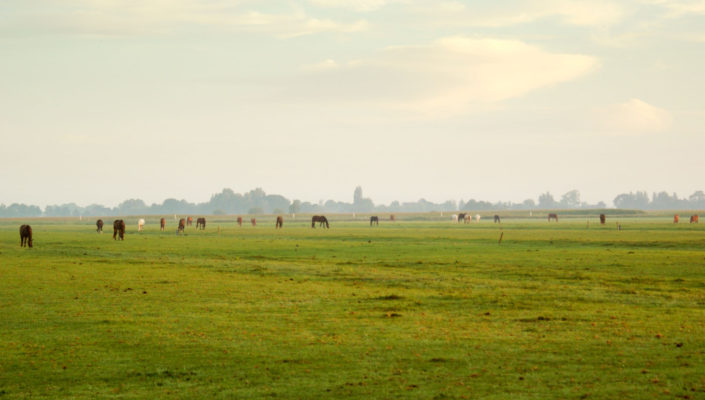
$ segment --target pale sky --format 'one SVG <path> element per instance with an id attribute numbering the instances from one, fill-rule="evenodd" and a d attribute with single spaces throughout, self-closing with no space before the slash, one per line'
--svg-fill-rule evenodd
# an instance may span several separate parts
<path id="1" fill-rule="evenodd" d="M 677 192 L 681 197 L 705 188 L 703 151 L 705 142 L 705 0 L 559 1 L 300 0 L 282 1 L 214 0 L 1 0 L 0 11 L 0 203 L 55 204 L 69 202 L 113 206 L 130 197 L 158 203 L 170 197 L 201 203 L 226 187 L 242 193 L 256 187 L 294 199 L 317 202 L 322 199 L 350 201 L 357 184 L 376 202 L 431 200 L 521 201 L 549 190 L 555 197 L 578 188 L 584 201 L 609 203 L 620 193 L 637 190 Z"/>

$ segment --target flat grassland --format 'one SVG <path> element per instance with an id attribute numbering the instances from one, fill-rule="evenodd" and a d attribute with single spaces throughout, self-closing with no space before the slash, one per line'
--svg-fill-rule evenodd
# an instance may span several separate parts
<path id="1" fill-rule="evenodd" d="M 205 232 L 188 227 L 185 235 L 176 235 L 174 218 L 168 220 L 167 232 L 160 232 L 155 217 L 150 217 L 144 232 L 136 233 L 136 218 L 129 219 L 125 242 L 112 241 L 112 219 L 106 221 L 106 234 L 96 234 L 94 220 L 44 219 L 30 220 L 34 230 L 34 249 L 19 247 L 18 220 L 0 220 L 0 399 L 39 398 L 284 398 L 391 398 L 584 399 L 705 398 L 705 226 L 672 223 L 668 217 L 623 217 L 619 232 L 613 219 L 603 226 L 583 218 L 563 219 L 557 224 L 535 219 L 507 219 L 500 225 L 486 220 L 468 225 L 429 220 L 410 221 L 401 215 L 396 223 L 382 220 L 379 227 L 369 227 L 369 222 L 331 219 L 331 229 L 312 229 L 306 217 L 286 218 L 283 230 L 275 230 L 272 216 L 255 226 L 236 226 L 233 217 L 210 217 Z"/>

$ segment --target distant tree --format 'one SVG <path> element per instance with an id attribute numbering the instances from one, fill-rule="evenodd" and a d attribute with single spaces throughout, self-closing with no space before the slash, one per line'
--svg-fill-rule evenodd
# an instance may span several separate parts
<path id="1" fill-rule="evenodd" d="M 294 200 L 289 207 L 289 213 L 300 213 L 301 211 L 301 201 L 299 200 Z"/>
<path id="2" fill-rule="evenodd" d="M 547 192 L 540 195 L 538 200 L 538 204 L 539 208 L 546 209 L 555 208 L 558 204 L 554 199 L 551 193 Z"/>
<path id="3" fill-rule="evenodd" d="M 220 209 L 216 209 L 211 213 L 214 215 L 226 215 L 226 212 L 224 210 Z"/>
<path id="4" fill-rule="evenodd" d="M 374 210 L 374 204 L 371 199 L 365 198 L 363 197 L 362 188 L 359 186 L 357 186 L 354 192 L 353 205 L 353 211 L 358 212 L 370 212 Z"/>
<path id="5" fill-rule="evenodd" d="M 148 213 L 148 208 L 144 201 L 140 199 L 128 199 L 119 204 L 116 209 L 116 213 L 123 215 L 136 215 Z"/>
<path id="6" fill-rule="evenodd" d="M 532 209 L 536 208 L 536 204 L 534 200 L 532 199 L 527 199 L 522 202 L 522 207 L 526 209 Z"/>
<path id="7" fill-rule="evenodd" d="M 577 190 L 571 190 L 563 195 L 559 204 L 561 207 L 568 208 L 576 208 L 580 207 L 581 203 L 580 198 L 580 192 Z"/>
<path id="8" fill-rule="evenodd" d="M 249 209 L 248 210 L 247 214 L 262 214 L 264 213 L 264 209 L 261 207 L 253 207 Z"/>
<path id="9" fill-rule="evenodd" d="M 613 201 L 614 205 L 618 208 L 629 209 L 648 209 L 650 205 L 649 198 L 647 193 L 642 191 L 633 192 L 618 195 Z"/>
<path id="10" fill-rule="evenodd" d="M 699 190 L 689 196 L 688 201 L 690 202 L 690 206 L 695 209 L 701 209 L 705 208 L 705 194 L 703 191 Z"/>

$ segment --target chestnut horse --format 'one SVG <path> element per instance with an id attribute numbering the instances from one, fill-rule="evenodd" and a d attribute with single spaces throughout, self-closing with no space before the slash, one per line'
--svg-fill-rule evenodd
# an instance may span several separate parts
<path id="1" fill-rule="evenodd" d="M 605 214 L 601 214 L 599 215 L 600 223 L 600 224 L 604 225 L 606 222 L 606 216 Z"/>
<path id="2" fill-rule="evenodd" d="M 276 221 L 275 229 L 284 227 L 283 226 L 283 217 L 281 216 L 277 216 Z"/>
<path id="3" fill-rule="evenodd" d="M 325 216 L 321 216 L 315 215 L 312 218 L 312 228 L 315 228 L 315 223 L 318 222 L 319 222 L 319 226 L 324 226 L 324 224 L 326 228 L 329 228 L 329 224 L 327 219 Z"/>
<path id="4" fill-rule="evenodd" d="M 251 218 L 251 224 L 252 226 L 256 226 L 256 218 Z"/>
<path id="5" fill-rule="evenodd" d="M 549 213 L 548 216 L 548 222 L 550 222 L 552 218 L 553 219 L 557 222 L 558 222 L 558 217 L 556 213 Z"/>
<path id="6" fill-rule="evenodd" d="M 674 216 L 673 223 L 679 223 L 679 215 L 677 214 L 675 215 Z"/>
<path id="7" fill-rule="evenodd" d="M 390 217 L 390 221 L 395 222 L 396 220 L 396 218 L 394 214 L 391 214 Z"/>
<path id="8" fill-rule="evenodd" d="M 699 223 L 699 215 L 692 215 L 690 218 L 690 223 Z"/>
<path id="9" fill-rule="evenodd" d="M 378 216 L 371 216 L 370 219 L 370 226 L 372 226 L 374 224 L 379 225 L 379 221 Z"/>
<path id="10" fill-rule="evenodd" d="M 180 232 L 183 233 L 185 228 L 186 220 L 183 218 L 182 217 L 179 221 L 178 227 L 177 234 Z"/>
<path id="11" fill-rule="evenodd" d="M 165 231 L 166 218 L 165 220 L 165 218 L 161 218 L 160 221 L 160 231 Z"/>
<path id="12" fill-rule="evenodd" d="M 187 226 L 191 226 L 193 221 L 193 219 L 190 215 L 188 218 L 187 216 Z"/>
<path id="13" fill-rule="evenodd" d="M 204 230 L 206 226 L 206 219 L 202 217 L 199 217 L 197 220 L 197 229 L 199 228 L 202 230 Z"/>
<path id="14" fill-rule="evenodd" d="M 103 231 L 103 227 L 104 223 L 102 219 L 98 219 L 96 223 L 98 233 L 102 233 Z"/>
<path id="15" fill-rule="evenodd" d="M 243 217 L 238 217 L 237 220 L 238 225 L 241 226 L 242 226 L 243 219 L 241 218 Z"/>
<path id="16" fill-rule="evenodd" d="M 20 229 L 19 230 L 21 242 L 21 247 L 25 247 L 25 245 L 26 245 L 31 248 L 33 247 L 32 238 L 32 230 L 30 225 L 21 225 Z"/>
<path id="17" fill-rule="evenodd" d="M 125 221 L 121 219 L 117 219 L 116 221 L 115 219 L 113 226 L 114 230 L 113 239 L 116 240 L 118 236 L 120 240 L 124 240 L 125 226 Z"/>

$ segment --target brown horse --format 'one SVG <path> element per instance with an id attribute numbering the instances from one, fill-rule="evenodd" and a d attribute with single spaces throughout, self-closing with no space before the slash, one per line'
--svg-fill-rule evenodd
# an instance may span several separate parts
<path id="1" fill-rule="evenodd" d="M 124 220 L 120 219 L 116 219 L 118 220 L 115 220 L 113 225 L 114 229 L 113 239 L 116 240 L 118 236 L 120 240 L 124 240 L 125 228 L 125 224 Z"/>
<path id="2" fill-rule="evenodd" d="M 177 233 L 181 232 L 182 233 L 184 232 L 186 221 L 184 218 L 181 218 L 179 221 Z"/>
<path id="3" fill-rule="evenodd" d="M 103 231 L 103 229 L 104 223 L 102 219 L 98 219 L 96 223 L 98 233 L 102 233 Z"/>
<path id="4" fill-rule="evenodd" d="M 329 228 L 329 224 L 327 219 L 325 216 L 321 216 L 315 215 L 312 218 L 312 228 L 315 228 L 315 223 L 318 222 L 319 222 L 319 226 L 324 226 L 324 224 L 326 228 Z"/>
<path id="5" fill-rule="evenodd" d="M 390 221 L 395 222 L 396 220 L 396 218 L 394 214 L 391 214 L 390 217 Z"/>
<path id="6" fill-rule="evenodd" d="M 494 222 L 497 223 L 501 223 L 501 221 L 500 216 L 495 214 L 494 217 Z"/>
<path id="7" fill-rule="evenodd" d="M 241 226 L 242 226 L 243 219 L 241 218 L 243 217 L 238 217 L 237 220 L 238 225 Z"/>
<path id="8" fill-rule="evenodd" d="M 674 216 L 673 223 L 679 223 L 679 215 L 677 214 L 675 215 Z"/>
<path id="9" fill-rule="evenodd" d="M 165 231 L 166 220 L 165 218 L 161 218 L 160 221 L 160 231 Z"/>
<path id="10" fill-rule="evenodd" d="M 251 224 L 252 226 L 256 226 L 256 218 L 251 218 Z"/>
<path id="11" fill-rule="evenodd" d="M 33 247 L 32 236 L 32 230 L 30 225 L 21 225 L 20 229 L 19 230 L 21 242 L 21 247 L 24 247 L 26 245 L 31 248 Z"/>
<path id="12" fill-rule="evenodd" d="M 277 216 L 276 221 L 275 229 L 279 228 L 283 228 L 283 217 L 281 216 Z"/>
<path id="13" fill-rule="evenodd" d="M 187 216 L 187 226 L 192 226 L 193 219 L 190 215 L 188 218 Z"/>
<path id="14" fill-rule="evenodd" d="M 556 213 L 549 213 L 548 216 L 548 222 L 550 222 L 552 218 L 553 219 L 557 222 L 558 222 L 558 217 Z"/>
<path id="15" fill-rule="evenodd" d="M 199 229 L 204 230 L 206 226 L 206 219 L 202 217 L 198 217 L 200 218 L 197 218 L 197 226 L 196 224 L 197 229 Z"/>
<path id="16" fill-rule="evenodd" d="M 467 223 L 466 220 L 467 213 L 459 213 L 458 216 L 458 222 L 459 224 L 461 220 L 465 223 Z"/>
<path id="17" fill-rule="evenodd" d="M 699 223 L 699 215 L 692 215 L 690 218 L 690 223 Z"/>
<path id="18" fill-rule="evenodd" d="M 373 226 L 373 224 L 379 225 L 379 221 L 378 216 L 371 216 L 370 219 L 370 226 Z"/>
<path id="19" fill-rule="evenodd" d="M 600 224 L 604 225 L 606 222 L 606 216 L 605 214 L 601 214 L 599 215 L 600 223 Z"/>

